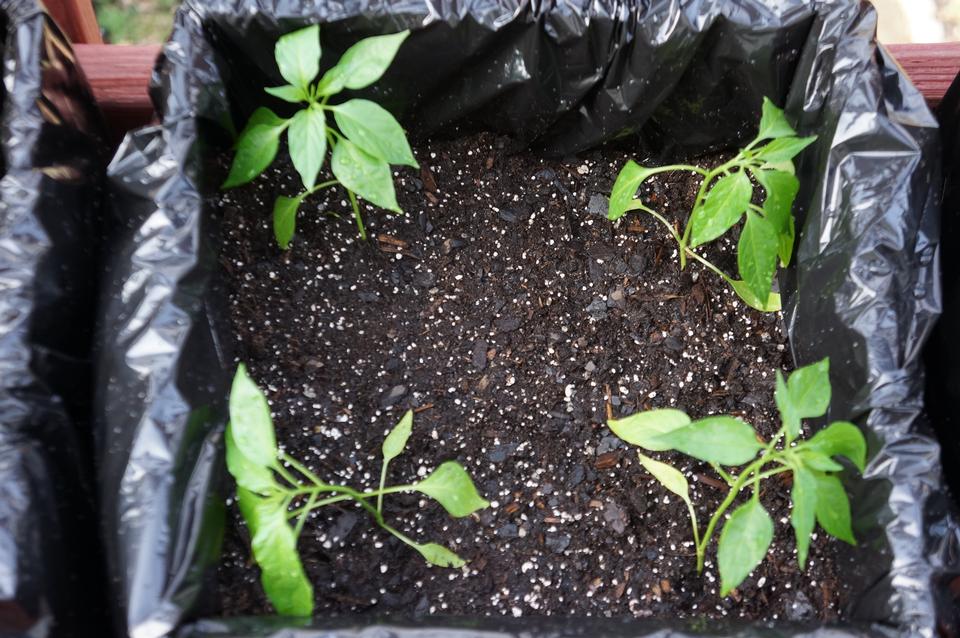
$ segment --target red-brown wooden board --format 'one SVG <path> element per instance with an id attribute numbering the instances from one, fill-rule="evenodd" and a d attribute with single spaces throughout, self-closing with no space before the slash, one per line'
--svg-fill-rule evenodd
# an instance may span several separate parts
<path id="1" fill-rule="evenodd" d="M 126 130 L 150 123 L 153 113 L 147 90 L 154 63 L 160 47 L 156 45 L 138 46 L 116 45 L 75 44 L 77 57 L 91 84 L 93 91 L 110 126 L 111 132 L 119 138 Z M 889 49 L 932 107 L 937 105 L 960 69 L 960 42 L 940 44 L 907 44 L 889 45 Z"/>

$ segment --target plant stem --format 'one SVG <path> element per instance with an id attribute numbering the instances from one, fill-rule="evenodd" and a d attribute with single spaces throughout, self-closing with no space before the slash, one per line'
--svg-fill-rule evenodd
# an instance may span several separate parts
<path id="1" fill-rule="evenodd" d="M 335 179 L 317 184 L 312 188 L 308 190 L 304 193 L 303 197 L 307 197 L 324 188 L 330 187 L 339 184 L 339 181 Z"/>
<path id="2" fill-rule="evenodd" d="M 302 475 L 317 486 L 325 488 L 330 487 L 334 487 L 324 483 L 317 478 L 315 474 L 294 458 L 284 452 L 282 454 L 283 461 L 285 461 Z"/>
<path id="3" fill-rule="evenodd" d="M 660 214 L 646 206 L 638 200 L 634 200 L 636 201 L 630 206 L 630 210 L 640 210 L 648 213 L 660 221 L 667 229 L 680 246 L 681 262 L 681 270 L 684 266 L 684 255 L 688 254 L 729 283 L 733 280 L 717 267 L 685 245 L 684 241 L 669 222 Z"/>
<path id="4" fill-rule="evenodd" d="M 285 468 L 281 464 L 277 464 L 277 465 L 274 469 L 289 483 L 295 486 L 299 484 L 295 477 Z"/>
<path id="5" fill-rule="evenodd" d="M 703 199 L 706 195 L 706 190 L 709 184 L 718 173 L 717 169 L 713 169 L 705 174 L 702 181 L 695 200 L 694 205 L 691 211 L 691 217 L 701 204 Z M 680 264 L 681 272 L 686 266 L 686 251 L 687 245 L 691 231 L 690 219 L 689 218 L 683 232 L 682 236 L 679 240 L 680 248 Z"/>
<path id="6" fill-rule="evenodd" d="M 758 495 L 757 484 L 764 478 L 790 470 L 789 465 L 779 457 L 779 452 L 775 449 L 777 444 L 787 431 L 783 425 L 763 450 L 759 458 L 744 468 L 734 481 L 728 494 L 718 509 L 711 518 L 702 540 L 697 546 L 698 572 L 702 572 L 705 558 L 706 549 L 717 523 L 722 515 L 731 504 L 742 489 L 748 484 L 752 484 L 754 488 L 754 496 Z M 759 472 L 763 466 L 771 462 L 776 462 L 785 466 L 764 472 Z"/>
<path id="7" fill-rule="evenodd" d="M 360 233 L 361 239 L 366 240 L 367 236 L 362 218 L 355 195 L 350 189 L 346 189 L 353 209 L 356 222 Z"/>
<path id="8" fill-rule="evenodd" d="M 704 566 L 706 549 L 712 536 L 716 526 L 720 518 L 733 502 L 746 483 L 749 476 L 765 462 L 765 458 L 761 458 L 747 466 L 744 470 L 737 478 L 724 500 L 711 518 L 703 537 L 697 547 L 697 567 L 698 573 L 702 573 Z"/>
<path id="9" fill-rule="evenodd" d="M 299 537 L 301 533 L 309 512 L 312 510 L 316 500 L 317 493 L 312 493 L 309 498 L 301 513 L 294 532 L 294 537 Z"/>
<path id="10" fill-rule="evenodd" d="M 387 474 L 387 470 L 389 462 L 385 460 L 382 466 L 379 487 L 379 492 L 380 492 L 377 496 L 377 506 L 376 504 L 377 511 L 382 513 L 383 491 L 386 478 Z"/>
<path id="11" fill-rule="evenodd" d="M 729 486 L 732 486 L 734 482 L 733 476 L 725 471 L 719 464 L 715 463 L 711 463 L 711 467 L 719 474 Z"/>
<path id="12" fill-rule="evenodd" d="M 693 531 L 695 546 L 697 549 L 698 555 L 699 557 L 699 551 L 700 541 L 699 534 L 698 523 L 695 510 L 691 502 L 688 499 L 687 504 L 688 510 L 691 520 Z"/>

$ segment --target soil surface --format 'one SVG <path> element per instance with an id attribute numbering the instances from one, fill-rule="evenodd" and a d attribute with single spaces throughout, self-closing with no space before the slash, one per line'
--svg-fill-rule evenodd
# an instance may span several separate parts
<path id="1" fill-rule="evenodd" d="M 775 541 L 766 559 L 732 596 L 720 598 L 713 543 L 704 574 L 697 576 L 687 509 L 640 467 L 634 452 L 605 428 L 606 417 L 657 407 L 681 407 L 694 418 L 716 413 L 739 415 L 766 437 L 775 432 L 774 370 L 790 367 L 781 316 L 749 310 L 717 277 L 696 263 L 679 272 L 676 245 L 656 220 L 634 214 L 615 226 L 606 220 L 606 195 L 627 154 L 609 147 L 561 162 L 507 152 L 508 139 L 482 134 L 415 147 L 422 169 L 397 171 L 396 186 L 404 217 L 365 209 L 369 242 L 361 242 L 342 191 L 311 199 L 301 210 L 293 249 L 283 253 L 273 241 L 270 218 L 274 196 L 293 193 L 299 180 L 285 158 L 250 186 L 227 193 L 219 203 L 225 238 L 221 258 L 238 354 L 271 400 L 281 445 L 328 481 L 375 489 L 383 437 L 408 407 L 418 410 L 406 452 L 390 465 L 390 484 L 409 482 L 453 458 L 465 466 L 492 507 L 466 519 L 452 519 L 438 504 L 414 496 L 391 495 L 384 506 L 389 522 L 422 542 L 442 542 L 470 562 L 461 571 L 428 566 L 419 555 L 381 530 L 356 506 L 329 506 L 309 520 L 299 545 L 320 615 L 363 612 L 381 615 L 550 615 L 835 620 L 846 596 L 837 578 L 843 549 L 820 532 L 812 544 L 807 571 L 799 572 L 789 514 L 789 480 L 769 479 L 762 498 L 777 524 Z M 232 507 L 220 576 L 223 611 L 227 615 L 269 613 L 241 518 Z M 670 219 L 683 220 L 699 184 L 693 174 L 668 173 L 646 183 L 644 197 Z M 710 467 L 680 455 L 656 454 L 686 472 L 702 525 L 726 494 Z M 729 272 L 735 273 L 734 238 L 719 241 L 704 253 Z"/>

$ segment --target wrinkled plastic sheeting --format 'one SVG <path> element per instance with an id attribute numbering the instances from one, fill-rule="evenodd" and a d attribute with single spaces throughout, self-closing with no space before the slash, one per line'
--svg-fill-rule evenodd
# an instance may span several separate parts
<path id="1" fill-rule="evenodd" d="M 94 101 L 70 51 L 69 44 L 35 1 L 0 1 L 0 27 L 3 49 L 2 119 L 1 124 L 3 173 L 0 182 L 0 474 L 0 633 L 4 636 L 84 636 L 107 623 L 102 556 L 98 549 L 98 525 L 94 507 L 91 412 L 92 372 L 90 361 L 98 271 L 96 254 L 106 151 L 102 144 L 101 125 Z"/>
<path id="2" fill-rule="evenodd" d="M 280 82 L 271 54 L 277 36 L 307 24 L 322 23 L 325 66 L 358 38 L 410 28 L 411 34 L 381 82 L 368 92 L 397 113 L 415 136 L 448 131 L 454 126 L 494 128 L 548 154 L 572 153 L 618 136 L 633 135 L 645 152 L 663 154 L 718 149 L 752 136 L 764 94 L 783 104 L 802 132 L 820 135 L 798 167 L 803 187 L 796 203 L 801 225 L 795 265 L 782 280 L 792 351 L 801 365 L 829 354 L 834 388 L 831 418 L 856 420 L 868 434 L 872 459 L 864 479 L 850 482 L 859 549 L 851 549 L 846 576 L 853 593 L 842 635 L 858 635 L 865 622 L 876 632 L 933 636 L 936 627 L 957 627 L 947 584 L 958 573 L 957 524 L 945 497 L 938 445 L 921 413 L 924 382 L 918 354 L 941 306 L 936 271 L 939 163 L 936 124 L 918 93 L 874 41 L 876 12 L 854 0 L 810 3 L 794 0 L 766 4 L 755 0 L 681 2 L 547 2 L 404 0 L 370 2 L 217 0 L 183 5 L 154 77 L 152 94 L 163 125 L 131 133 L 109 168 L 118 236 L 112 245 L 112 293 L 105 309 L 98 412 L 103 433 L 101 487 L 121 626 L 138 638 L 161 636 L 179 626 L 182 635 L 368 636 L 447 635 L 457 623 L 426 619 L 415 632 L 358 625 L 351 631 L 316 618 L 317 631 L 280 629 L 276 619 L 182 622 L 207 612 L 223 527 L 224 472 L 221 439 L 231 367 L 229 331 L 217 329 L 226 314 L 210 283 L 217 268 L 218 222 L 203 205 L 216 195 L 216 171 L 205 165 L 230 142 L 226 131 L 264 102 L 283 113 L 290 105 L 270 101 L 261 88 Z M 544 619 L 522 629 L 492 628 L 493 635 L 591 635 L 596 620 L 551 625 Z M 623 634 L 663 633 L 656 625 L 629 624 Z M 784 626 L 771 633 L 795 635 L 798 629 Z M 749 636 L 764 629 L 729 629 Z"/>

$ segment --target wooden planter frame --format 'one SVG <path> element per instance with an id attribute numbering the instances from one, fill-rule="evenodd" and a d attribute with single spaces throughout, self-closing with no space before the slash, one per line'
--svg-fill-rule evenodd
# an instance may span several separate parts
<path id="1" fill-rule="evenodd" d="M 91 0 L 46 0 L 45 7 L 73 43 L 77 58 L 91 85 L 94 95 L 100 106 L 114 141 L 119 141 L 126 131 L 150 123 L 154 118 L 153 108 L 148 95 L 148 87 L 154 64 L 160 49 L 160 45 L 108 45 L 103 43 Z M 889 50 L 932 107 L 937 106 L 960 69 L 960 42 L 937 44 L 893 44 L 888 46 Z"/>

